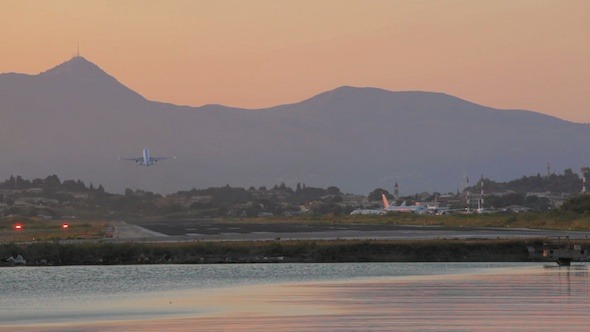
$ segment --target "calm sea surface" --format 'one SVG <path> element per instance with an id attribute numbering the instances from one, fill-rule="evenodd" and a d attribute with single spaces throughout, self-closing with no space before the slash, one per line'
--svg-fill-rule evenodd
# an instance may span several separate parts
<path id="1" fill-rule="evenodd" d="M 541 263 L 343 263 L 339 264 L 154 265 L 120 266 L 22 267 L 0 269 L 0 330 L 65 330 L 110 331 L 149 330 L 278 330 L 376 330 L 479 331 L 524 330 L 590 330 L 590 292 L 588 270 L 572 268 L 545 268 Z"/>

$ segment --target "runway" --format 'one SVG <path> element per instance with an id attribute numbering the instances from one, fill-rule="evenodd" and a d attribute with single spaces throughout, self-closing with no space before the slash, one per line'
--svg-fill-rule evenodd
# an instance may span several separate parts
<path id="1" fill-rule="evenodd" d="M 281 240 L 314 240 L 359 239 L 406 240 L 429 239 L 500 239 L 557 237 L 586 238 L 590 237 L 590 232 L 542 230 L 532 229 L 455 227 L 430 226 L 377 225 L 365 224 L 329 224 L 289 223 L 272 223 L 216 222 L 209 220 L 169 220 L 165 219 L 149 220 L 132 219 L 123 221 L 115 221 L 113 225 L 115 230 L 114 235 L 109 241 L 167 242 L 188 241 L 200 240 L 205 241 L 254 241 Z"/>

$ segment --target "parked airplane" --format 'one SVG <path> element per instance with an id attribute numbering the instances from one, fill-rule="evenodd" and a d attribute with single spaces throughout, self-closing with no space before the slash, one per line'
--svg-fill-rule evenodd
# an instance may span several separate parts
<path id="1" fill-rule="evenodd" d="M 386 209 L 385 211 L 385 205 L 386 207 L 389 203 L 386 198 L 384 194 L 382 194 L 382 199 L 384 203 L 384 208 L 378 209 L 358 209 L 354 210 L 349 214 L 354 215 L 382 215 L 387 213 Z"/>
<path id="2" fill-rule="evenodd" d="M 381 215 L 385 214 L 389 212 L 411 212 L 421 214 L 427 213 L 427 207 L 418 205 L 412 206 L 407 206 L 405 200 L 400 206 L 393 205 L 389 202 L 385 194 L 382 194 L 382 199 L 384 207 L 381 209 L 358 209 L 351 212 L 351 215 Z"/>
<path id="3" fill-rule="evenodd" d="M 175 157 L 154 157 L 150 156 L 150 153 L 148 148 L 144 148 L 141 157 L 121 158 L 117 158 L 120 160 L 129 160 L 134 161 L 140 165 L 144 165 L 148 167 L 152 165 L 159 160 L 172 159 L 177 158 Z"/>
<path id="4" fill-rule="evenodd" d="M 399 206 L 393 205 L 391 205 L 383 193 L 382 197 L 384 205 L 384 210 L 387 212 L 410 212 L 414 213 L 421 214 L 427 213 L 427 207 L 420 205 L 415 205 L 407 206 L 405 201 L 400 205 Z"/>

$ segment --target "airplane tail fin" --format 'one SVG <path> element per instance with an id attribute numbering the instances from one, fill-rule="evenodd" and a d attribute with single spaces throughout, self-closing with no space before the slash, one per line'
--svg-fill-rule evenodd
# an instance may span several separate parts
<path id="1" fill-rule="evenodd" d="M 385 195 L 385 194 L 382 193 L 382 198 L 385 210 L 386 208 L 387 210 L 390 206 L 390 204 L 388 200 Z"/>
<path id="2" fill-rule="evenodd" d="M 404 206 L 405 208 L 406 204 L 406 201 L 402 201 L 404 202 L 399 206 Z"/>

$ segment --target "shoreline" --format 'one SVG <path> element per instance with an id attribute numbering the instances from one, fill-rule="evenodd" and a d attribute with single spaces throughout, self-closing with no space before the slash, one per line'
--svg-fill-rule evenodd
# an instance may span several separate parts
<path id="1" fill-rule="evenodd" d="M 224 264 L 247 263 L 340 263 L 363 262 L 518 262 L 551 261 L 540 256 L 544 239 L 469 239 L 403 240 L 285 240 L 263 241 L 200 241 L 169 243 L 88 243 L 64 244 L 49 242 L 25 244 L 1 244 L 0 249 L 1 265 L 7 266 L 6 257 L 21 255 L 26 261 L 26 266 L 99 265 L 173 264 Z M 570 243 L 590 247 L 590 239 L 570 240 Z"/>

